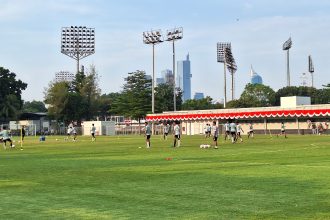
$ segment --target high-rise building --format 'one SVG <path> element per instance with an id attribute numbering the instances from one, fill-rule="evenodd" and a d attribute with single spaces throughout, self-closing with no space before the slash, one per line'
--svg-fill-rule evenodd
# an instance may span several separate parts
<path id="1" fill-rule="evenodd" d="M 163 80 L 164 78 L 164 83 L 168 84 L 173 85 L 174 81 L 174 77 L 172 71 L 173 70 L 166 69 L 161 72 L 161 73 Z"/>
<path id="2" fill-rule="evenodd" d="M 251 64 L 250 76 L 251 78 L 251 84 L 263 84 L 263 82 L 262 77 L 255 72 Z"/>
<path id="3" fill-rule="evenodd" d="M 195 92 L 194 97 L 195 101 L 196 100 L 204 99 L 204 93 L 200 92 Z"/>
<path id="4" fill-rule="evenodd" d="M 180 61 L 177 62 L 177 68 L 176 83 L 176 87 L 178 87 L 182 90 L 183 94 L 182 100 L 185 101 L 189 99 L 191 99 L 191 77 L 192 77 L 190 65 L 189 54 L 186 56 L 186 60 Z"/>
<path id="5" fill-rule="evenodd" d="M 162 78 L 156 78 L 156 86 L 160 85 L 161 84 L 165 84 L 165 82 L 164 78 L 160 77 Z"/>
<path id="6" fill-rule="evenodd" d="M 66 81 L 68 82 L 72 82 L 75 78 L 75 74 L 72 73 L 68 71 L 59 71 L 61 72 L 56 72 L 55 74 L 55 78 L 56 82 Z"/>

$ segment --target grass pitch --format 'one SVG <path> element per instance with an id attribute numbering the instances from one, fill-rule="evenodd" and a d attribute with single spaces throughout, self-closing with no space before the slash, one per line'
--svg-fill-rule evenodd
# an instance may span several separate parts
<path id="1" fill-rule="evenodd" d="M 45 142 L 41 142 L 31 136 L 26 139 L 23 152 L 17 145 L 15 150 L 0 150 L 0 219 L 330 219 L 330 136 L 291 136 L 287 139 L 260 135 L 252 139 L 244 139 L 243 143 L 232 144 L 221 139 L 219 149 L 200 149 L 198 145 L 212 143 L 210 139 L 199 136 L 183 136 L 182 147 L 175 149 L 170 147 L 172 143 L 171 136 L 166 142 L 159 136 L 152 136 L 152 149 L 145 149 L 144 136 L 97 137 L 97 142 L 91 142 L 89 137 L 78 137 L 78 142 L 64 141 L 64 137 L 47 137 Z"/>

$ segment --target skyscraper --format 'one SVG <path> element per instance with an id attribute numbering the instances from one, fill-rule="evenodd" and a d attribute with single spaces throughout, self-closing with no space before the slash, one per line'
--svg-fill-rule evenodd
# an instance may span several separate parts
<path id="1" fill-rule="evenodd" d="M 174 81 L 174 77 L 172 71 L 173 70 L 166 69 L 161 72 L 161 73 L 163 80 L 164 78 L 164 83 L 168 84 L 173 85 Z"/>
<path id="2" fill-rule="evenodd" d="M 55 78 L 56 82 L 60 82 L 64 81 L 71 82 L 75 79 L 75 74 L 72 73 L 68 71 L 60 71 L 55 73 Z"/>
<path id="3" fill-rule="evenodd" d="M 190 66 L 189 54 L 187 54 L 186 59 L 187 60 L 179 61 L 177 63 L 177 69 L 176 82 L 176 86 L 180 88 L 182 90 L 183 94 L 182 100 L 185 101 L 189 99 L 191 99 L 191 78 L 192 76 Z"/>
<path id="4" fill-rule="evenodd" d="M 250 76 L 251 78 L 251 84 L 263 84 L 262 78 L 259 74 L 255 72 L 251 64 Z"/>

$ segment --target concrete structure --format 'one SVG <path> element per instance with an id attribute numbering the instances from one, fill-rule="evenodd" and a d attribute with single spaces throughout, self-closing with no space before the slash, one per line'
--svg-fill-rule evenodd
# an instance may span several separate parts
<path id="1" fill-rule="evenodd" d="M 195 100 L 199 100 L 204 98 L 204 93 L 200 92 L 195 92 L 194 97 Z"/>
<path id="2" fill-rule="evenodd" d="M 294 108 L 301 105 L 311 105 L 311 98 L 309 97 L 295 96 L 291 96 L 289 97 L 281 97 L 280 100 L 280 104 L 282 108 Z"/>
<path id="3" fill-rule="evenodd" d="M 330 113 L 330 104 L 324 104 L 322 105 L 299 105 L 295 107 L 289 107 L 285 108 L 281 107 L 270 107 L 250 108 L 228 109 L 201 110 L 189 111 L 166 112 L 159 114 L 153 114 L 147 115 L 146 119 L 149 121 L 159 122 L 164 121 L 172 121 L 177 120 L 181 121 L 182 133 L 187 135 L 202 134 L 204 133 L 204 125 L 213 121 L 216 121 L 219 126 L 221 132 L 223 133 L 223 124 L 227 121 L 239 121 L 244 131 L 248 131 L 249 122 L 253 124 L 255 133 L 270 134 L 276 134 L 280 132 L 281 122 L 285 123 L 287 133 L 302 134 L 311 133 L 309 126 L 310 126 L 310 121 L 326 124 L 326 121 L 329 125 Z"/>
<path id="4" fill-rule="evenodd" d="M 72 82 L 75 78 L 75 74 L 72 73 L 68 71 L 61 71 L 56 73 L 55 74 L 55 78 L 56 82 L 66 81 L 68 82 Z"/>
<path id="5" fill-rule="evenodd" d="M 190 65 L 189 54 L 186 56 L 186 60 L 180 61 L 177 62 L 177 66 L 176 83 L 176 87 L 178 87 L 183 91 L 183 95 L 182 100 L 185 101 L 189 99 L 191 99 L 191 77 L 192 77 Z"/>
<path id="6" fill-rule="evenodd" d="M 115 122 L 113 121 L 86 121 L 81 123 L 82 127 L 82 135 L 91 135 L 90 130 L 91 132 L 92 125 L 93 123 L 96 128 L 96 135 L 115 135 Z"/>

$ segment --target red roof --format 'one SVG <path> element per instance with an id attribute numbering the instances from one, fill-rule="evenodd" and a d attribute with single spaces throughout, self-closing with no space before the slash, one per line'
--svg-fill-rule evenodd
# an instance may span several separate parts
<path id="1" fill-rule="evenodd" d="M 244 112 L 242 111 L 238 112 L 224 113 L 197 113 L 193 114 L 189 113 L 173 113 L 153 115 L 147 115 L 146 120 L 150 121 L 173 120 L 193 120 L 204 119 L 208 120 L 221 119 L 232 119 L 237 118 L 235 119 L 258 118 L 264 118 L 287 117 L 303 117 L 326 116 L 330 116 L 330 109 L 313 109 L 307 110 L 279 110 L 257 111 L 248 111 Z"/>

